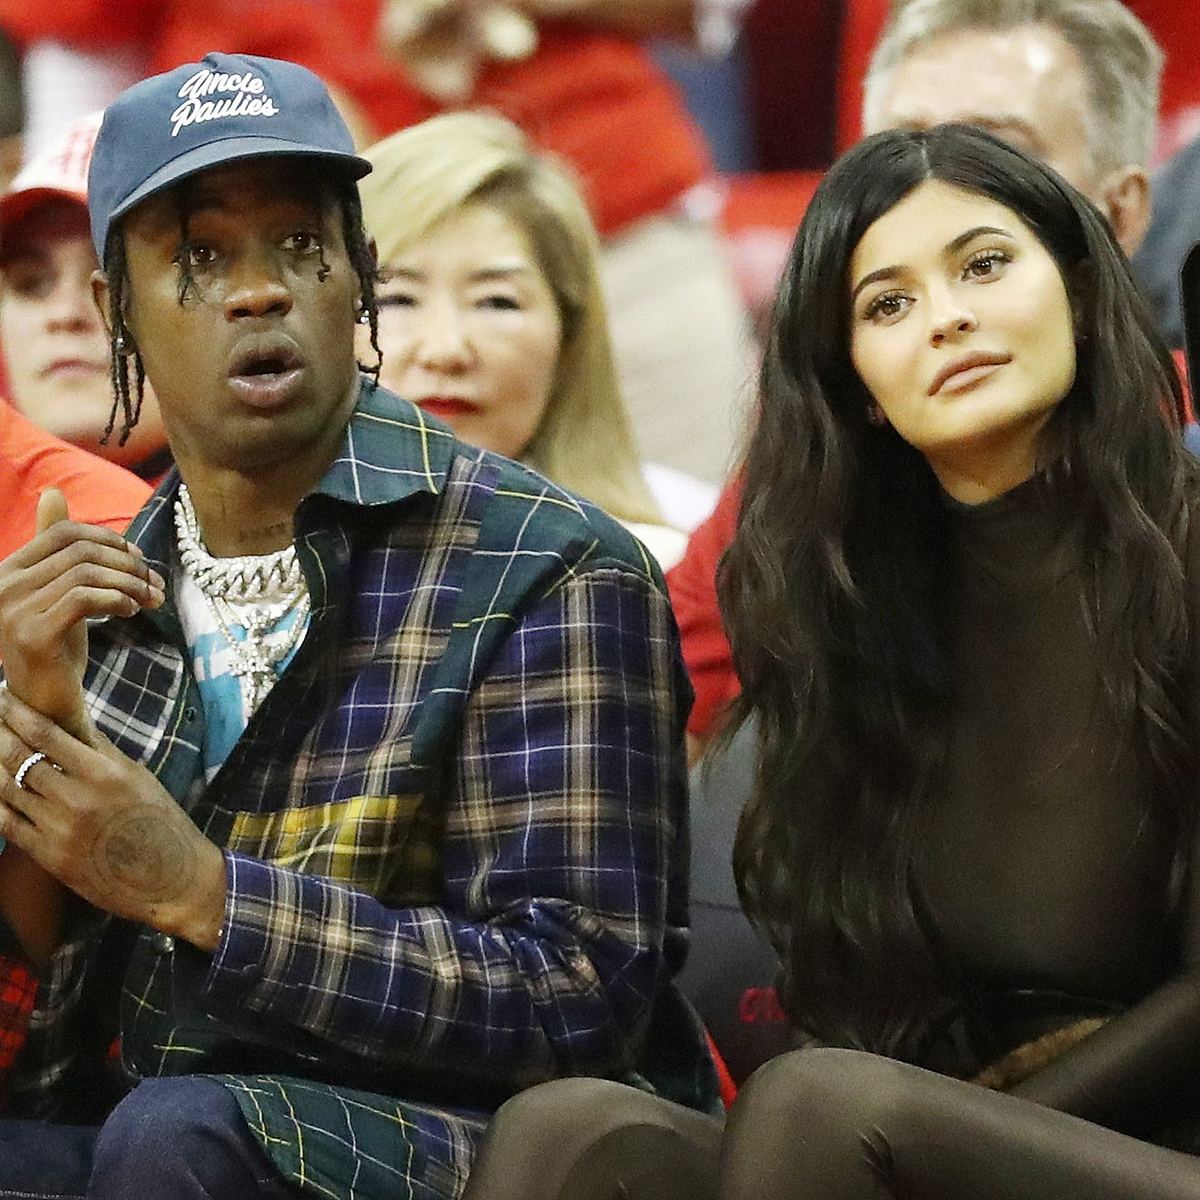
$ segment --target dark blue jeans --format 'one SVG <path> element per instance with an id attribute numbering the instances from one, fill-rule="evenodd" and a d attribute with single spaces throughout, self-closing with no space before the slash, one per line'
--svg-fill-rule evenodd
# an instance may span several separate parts
<path id="1" fill-rule="evenodd" d="M 115 1108 L 101 1127 L 61 1126 L 32 1121 L 0 1120 L 0 1198 L 11 1200 L 248 1200 L 292 1200 L 302 1193 L 282 1180 L 247 1127 L 237 1103 L 225 1087 L 209 1079 L 185 1076 L 144 1081 Z"/>

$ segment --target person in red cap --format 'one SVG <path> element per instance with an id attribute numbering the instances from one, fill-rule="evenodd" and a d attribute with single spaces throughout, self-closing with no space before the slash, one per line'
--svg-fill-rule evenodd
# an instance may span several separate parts
<path id="1" fill-rule="evenodd" d="M 86 204 L 86 168 L 99 116 L 83 123 L 57 149 L 62 161 L 56 174 L 33 162 L 0 202 L 0 342 L 9 370 L 11 394 L 50 418 L 56 410 L 66 418 L 79 409 L 94 418 L 99 406 L 113 407 L 103 328 L 90 297 L 90 275 L 96 264 L 89 237 Z M 83 522 L 122 532 L 149 495 L 149 486 L 128 471 L 52 435 L 8 403 L 0 399 L 0 559 L 21 549 L 38 532 L 38 504 L 45 489 L 57 489 L 71 515 Z M 25 963 L 0 961 L 0 1081 L 24 1047 L 28 1018 L 35 1001 L 37 979 Z M 10 871 L 0 891 L 21 892 L 28 886 L 31 864 L 22 862 Z M 79 154 L 68 151 L 71 144 L 83 144 Z M 97 373 L 93 367 L 98 357 L 104 369 Z"/>
<path id="2" fill-rule="evenodd" d="M 157 480 L 171 463 L 164 429 L 153 394 L 147 391 L 138 423 L 126 439 L 109 429 L 115 411 L 106 333 L 92 296 L 91 277 L 99 265 L 91 241 L 87 208 L 87 172 L 101 113 L 92 113 L 75 122 L 24 167 L 0 199 L 0 346 L 6 363 L 11 403 L 31 422 L 59 438 L 135 472 L 144 479 Z"/>
<path id="3" fill-rule="evenodd" d="M 72 518 L 123 532 L 150 492 L 146 484 L 125 469 L 141 458 L 160 473 L 165 467 L 157 460 L 166 441 L 152 401 L 146 405 L 146 422 L 124 447 L 114 438 L 100 445 L 114 403 L 104 328 L 91 296 L 90 278 L 98 263 L 90 240 L 86 201 L 87 167 L 99 115 L 80 121 L 40 157 L 30 162 L 0 199 L 0 347 L 7 368 L 10 404 L 0 401 L 0 559 L 12 554 L 36 534 L 39 497 L 46 488 L 56 488 L 64 497 Z"/>

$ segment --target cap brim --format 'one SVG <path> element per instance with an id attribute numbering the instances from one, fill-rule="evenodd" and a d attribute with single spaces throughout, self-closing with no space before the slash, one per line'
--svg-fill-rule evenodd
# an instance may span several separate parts
<path id="1" fill-rule="evenodd" d="M 185 152 L 160 168 L 109 213 L 109 229 L 120 218 L 145 199 L 191 176 L 216 166 L 244 159 L 283 156 L 318 159 L 345 172 L 353 181 L 362 178 L 373 169 L 372 164 L 358 155 L 259 135 L 248 137 L 233 137 L 209 143 Z"/>
<path id="2" fill-rule="evenodd" d="M 48 203 L 56 201 L 66 201 L 78 205 L 87 213 L 87 198 L 86 193 L 63 188 L 43 187 L 33 187 L 0 196 L 0 237 L 9 228 L 36 209 Z"/>

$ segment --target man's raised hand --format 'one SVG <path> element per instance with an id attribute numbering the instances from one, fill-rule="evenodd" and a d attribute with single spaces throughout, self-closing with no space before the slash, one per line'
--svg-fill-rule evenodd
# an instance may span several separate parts
<path id="1" fill-rule="evenodd" d="M 62 492 L 46 488 L 38 503 L 36 537 L 0 563 L 0 657 L 9 689 L 31 707 L 86 741 L 91 736 L 82 686 L 86 660 L 86 619 L 107 616 L 132 616 L 142 608 L 157 608 L 164 600 L 164 580 L 146 564 L 140 550 L 109 529 L 71 522 Z"/>

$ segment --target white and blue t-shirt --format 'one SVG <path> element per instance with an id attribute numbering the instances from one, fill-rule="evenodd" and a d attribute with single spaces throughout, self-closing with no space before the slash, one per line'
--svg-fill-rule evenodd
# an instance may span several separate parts
<path id="1" fill-rule="evenodd" d="M 202 756 L 206 780 L 212 780 L 252 717 L 249 688 L 233 670 L 236 661 L 233 649 L 215 618 L 210 602 L 189 574 L 179 569 L 176 580 L 176 605 L 205 714 Z M 270 645 L 288 641 L 298 620 L 308 621 L 309 607 L 296 605 L 263 639 Z M 303 630 L 293 648 L 275 667 L 277 677 L 287 668 L 303 640 Z M 236 641 L 244 641 L 247 635 L 242 627 L 231 624 L 230 629 Z"/>

